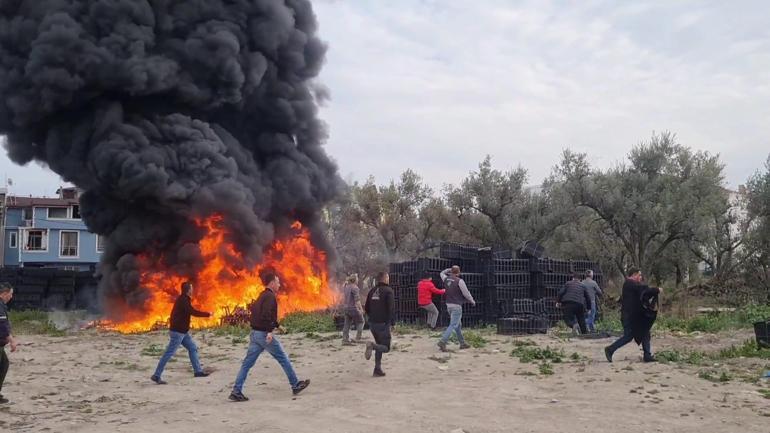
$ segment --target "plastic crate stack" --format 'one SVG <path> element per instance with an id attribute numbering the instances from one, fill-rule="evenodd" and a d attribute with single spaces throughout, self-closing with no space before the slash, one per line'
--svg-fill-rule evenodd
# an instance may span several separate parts
<path id="1" fill-rule="evenodd" d="M 545 304 L 545 314 L 548 318 L 550 324 L 553 325 L 563 318 L 563 312 L 561 308 L 556 306 L 558 292 L 572 277 L 572 273 L 576 272 L 583 276 L 586 270 L 590 269 L 594 271 L 594 278 L 600 286 L 603 286 L 603 278 L 600 267 L 594 262 L 585 260 L 563 260 L 548 258 L 543 258 L 532 260 L 533 291 L 532 295 L 533 299 L 543 300 Z"/>
<path id="2" fill-rule="evenodd" d="M 394 289 L 396 320 L 403 323 L 414 324 L 424 317 L 425 313 L 418 309 L 417 294 L 417 285 L 425 271 L 429 272 L 436 287 L 441 288 L 442 284 L 440 272 L 452 265 L 451 261 L 438 258 L 421 258 L 417 260 L 390 264 L 389 270 L 391 287 Z M 434 302 L 440 308 L 441 296 L 434 296 Z"/>
<path id="3" fill-rule="evenodd" d="M 15 310 L 57 310 L 94 308 L 97 304 L 96 299 L 97 281 L 92 272 L 67 271 L 54 268 L 1 268 L 0 273 L 0 281 L 9 282 L 14 288 L 14 295 L 8 307 Z"/>
<path id="4" fill-rule="evenodd" d="M 544 306 L 542 302 L 533 299 L 532 294 L 533 273 L 531 271 L 531 262 L 527 259 L 492 259 L 489 272 L 490 278 L 493 285 L 489 293 L 494 299 L 496 307 L 493 316 L 497 323 L 498 333 L 507 335 L 520 334 L 545 333 L 549 328 Z"/>

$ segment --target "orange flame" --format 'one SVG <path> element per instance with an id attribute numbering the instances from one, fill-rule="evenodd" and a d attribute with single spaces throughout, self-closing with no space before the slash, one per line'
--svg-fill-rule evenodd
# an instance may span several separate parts
<path id="1" fill-rule="evenodd" d="M 275 240 L 264 256 L 262 263 L 253 269 L 234 270 L 226 258 L 241 257 L 232 244 L 226 241 L 226 232 L 222 226 L 222 217 L 216 215 L 195 222 L 200 227 L 206 229 L 206 234 L 199 242 L 200 251 L 205 263 L 194 279 L 192 302 L 196 309 L 214 313 L 210 318 L 191 318 L 192 327 L 199 328 L 219 325 L 222 317 L 239 306 L 244 307 L 257 298 L 264 288 L 259 277 L 260 271 L 266 268 L 275 269 L 281 278 L 281 289 L 278 293 L 279 318 L 296 311 L 314 311 L 327 308 L 335 303 L 335 295 L 329 286 L 326 255 L 311 244 L 309 232 L 297 221 L 291 226 L 297 236 L 284 241 Z M 174 302 L 178 296 L 181 283 L 189 278 L 171 272 L 151 270 L 141 273 L 141 285 L 149 291 L 150 296 L 143 309 L 125 311 L 120 321 L 110 322 L 105 327 L 125 333 L 147 331 L 168 320 Z"/>

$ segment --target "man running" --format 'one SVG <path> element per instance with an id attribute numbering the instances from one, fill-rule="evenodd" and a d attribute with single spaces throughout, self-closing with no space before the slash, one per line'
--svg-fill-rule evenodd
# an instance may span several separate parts
<path id="1" fill-rule="evenodd" d="M 369 361 L 373 350 L 375 353 L 375 367 L 373 373 L 373 377 L 381 377 L 386 376 L 381 367 L 382 354 L 390 352 L 391 338 L 391 327 L 395 325 L 394 312 L 394 307 L 395 303 L 393 290 L 389 285 L 389 274 L 386 272 L 379 272 L 376 277 L 377 283 L 369 292 L 365 303 L 365 311 L 369 318 L 369 327 L 375 341 L 367 343 L 365 351 L 365 358 Z"/>
<path id="2" fill-rule="evenodd" d="M 278 307 L 276 295 L 280 288 L 280 280 L 274 272 L 265 272 L 260 276 L 265 289 L 250 307 L 251 313 L 250 324 L 252 328 L 248 350 L 236 379 L 229 399 L 236 402 L 243 402 L 249 399 L 241 392 L 249 372 L 263 351 L 270 353 L 283 369 L 287 377 L 294 395 L 298 394 L 310 385 L 310 380 L 298 380 L 290 360 L 274 332 L 279 327 L 278 318 Z"/>
<path id="3" fill-rule="evenodd" d="M 436 306 L 433 302 L 432 298 L 434 294 L 441 295 L 445 295 L 445 290 L 436 288 L 432 280 L 430 272 L 426 271 L 423 276 L 417 287 L 418 293 L 418 307 L 427 311 L 428 315 L 427 320 L 428 325 L 432 330 L 436 328 L 439 312 Z"/>
<path id="4" fill-rule="evenodd" d="M 170 328 L 169 332 L 170 340 L 165 352 L 160 359 L 154 374 L 152 375 L 151 380 L 157 384 L 162 385 L 168 384 L 161 377 L 167 362 L 174 356 L 180 345 L 187 349 L 194 372 L 194 377 L 205 377 L 210 375 L 201 368 L 198 353 L 198 348 L 189 333 L 191 316 L 202 317 L 210 317 L 211 313 L 196 310 L 191 304 L 191 298 L 193 291 L 193 284 L 188 281 L 181 284 L 181 294 L 174 303 L 170 317 Z"/>
<path id="5" fill-rule="evenodd" d="M 634 340 L 641 344 L 643 351 L 643 362 L 655 362 L 656 360 L 652 354 L 650 329 L 654 320 L 654 316 L 651 320 L 645 312 L 643 301 L 652 298 L 657 302 L 657 296 L 664 291 L 660 288 L 650 287 L 642 283 L 642 272 L 637 268 L 630 268 L 622 289 L 622 307 L 621 318 L 624 335 L 605 349 L 605 355 L 608 362 L 612 362 L 613 355 L 620 348 Z"/>
<path id="6" fill-rule="evenodd" d="M 475 301 L 468 289 L 464 281 L 460 276 L 461 274 L 460 267 L 455 265 L 452 268 L 442 271 L 440 275 L 444 283 L 446 299 L 447 310 L 450 316 L 450 324 L 441 336 L 438 346 L 442 352 L 447 350 L 446 345 L 453 332 L 455 332 L 461 349 L 466 349 L 470 347 L 465 341 L 461 331 L 462 321 L 462 305 L 468 301 L 474 306 L 476 305 Z"/>

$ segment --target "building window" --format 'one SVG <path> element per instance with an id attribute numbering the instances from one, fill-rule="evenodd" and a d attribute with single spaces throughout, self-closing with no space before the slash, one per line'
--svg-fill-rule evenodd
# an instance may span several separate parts
<path id="1" fill-rule="evenodd" d="M 97 235 L 96 238 L 97 238 L 96 243 L 96 251 L 100 253 L 104 251 L 105 247 L 104 242 L 105 244 L 105 237 L 101 235 Z"/>
<path id="2" fill-rule="evenodd" d="M 60 231 L 60 257 L 78 257 L 78 244 L 79 232 L 75 231 Z"/>
<path id="3" fill-rule="evenodd" d="M 24 232 L 25 236 L 24 249 L 27 251 L 47 251 L 48 247 L 47 242 L 47 230 L 28 230 Z"/>
<path id="4" fill-rule="evenodd" d="M 17 238 L 18 234 L 15 232 L 10 232 L 9 235 L 9 247 L 12 248 L 17 248 L 17 244 L 18 240 Z"/>
<path id="5" fill-rule="evenodd" d="M 67 208 L 48 208 L 48 218 L 51 219 L 66 219 L 68 216 Z"/>
<path id="6" fill-rule="evenodd" d="M 26 220 L 32 220 L 33 218 L 33 209 L 32 207 L 28 207 L 23 209 L 23 219 Z"/>
<path id="7" fill-rule="evenodd" d="M 79 205 L 73 205 L 72 208 L 72 218 L 75 219 L 81 219 L 80 210 Z"/>

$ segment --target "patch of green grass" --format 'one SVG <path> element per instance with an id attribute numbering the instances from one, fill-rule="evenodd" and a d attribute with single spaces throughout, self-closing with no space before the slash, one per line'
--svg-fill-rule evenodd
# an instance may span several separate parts
<path id="1" fill-rule="evenodd" d="M 57 329 L 55 325 L 49 318 L 47 312 L 35 310 L 25 310 L 23 311 L 9 311 L 9 320 L 12 326 L 14 334 L 25 335 L 44 335 L 57 337 L 64 336 L 67 332 Z"/>
<path id="2" fill-rule="evenodd" d="M 335 332 L 336 328 L 333 316 L 330 312 L 322 311 L 324 312 L 300 312 L 292 313 L 284 317 L 281 324 L 287 333 L 318 333 Z"/>
<path id="3" fill-rule="evenodd" d="M 227 325 L 223 326 L 220 326 L 213 329 L 214 336 L 231 336 L 235 338 L 242 338 L 246 339 L 249 335 L 251 331 L 250 327 L 246 325 Z"/>
<path id="4" fill-rule="evenodd" d="M 770 399 L 770 389 L 759 389 L 758 392 L 766 399 Z"/>
<path id="5" fill-rule="evenodd" d="M 712 370 L 704 370 L 699 372 L 698 376 L 702 379 L 717 383 L 725 383 L 731 381 L 733 377 L 729 373 L 724 371 L 720 372 Z"/>
<path id="6" fill-rule="evenodd" d="M 530 340 L 514 340 L 512 344 L 516 347 L 536 346 L 537 344 L 534 342 Z"/>
<path id="7" fill-rule="evenodd" d="M 770 359 L 770 349 L 759 347 L 754 339 L 749 339 L 739 346 L 733 346 L 721 350 L 717 355 L 719 359 L 748 358 L 753 358 Z"/>
<path id="8" fill-rule="evenodd" d="M 397 323 L 393 328 L 393 335 L 406 335 L 417 334 L 422 330 L 421 326 L 413 324 Z"/>
<path id="9" fill-rule="evenodd" d="M 752 328 L 753 323 L 765 320 L 770 320 L 770 305 L 759 305 L 751 304 L 739 308 L 734 311 L 716 312 L 695 315 L 687 318 L 678 317 L 667 314 L 659 314 L 655 324 L 655 329 L 665 331 L 672 331 L 690 333 L 696 332 L 713 333 L 727 330 Z M 596 323 L 598 331 L 618 332 L 622 331 L 622 327 L 619 312 L 615 311 L 606 311 L 601 322 Z"/>
<path id="10" fill-rule="evenodd" d="M 481 348 L 485 347 L 488 342 L 480 333 L 473 331 L 466 331 L 462 333 L 467 344 L 474 348 Z M 457 343 L 457 337 L 453 334 L 450 338 L 451 342 Z"/>
<path id="11" fill-rule="evenodd" d="M 664 350 L 656 353 L 656 358 L 663 363 L 683 363 L 695 365 L 702 365 L 706 363 L 708 359 L 708 357 L 706 353 L 698 351 L 687 352 L 683 352 L 676 350 Z"/>
<path id="12" fill-rule="evenodd" d="M 249 340 L 245 337 L 239 336 L 235 336 L 231 338 L 232 345 L 240 345 L 245 343 Z"/>
<path id="13" fill-rule="evenodd" d="M 158 357 L 164 353 L 165 347 L 156 344 L 152 344 L 144 348 L 143 348 L 140 354 L 143 356 Z"/>
<path id="14" fill-rule="evenodd" d="M 537 361 L 549 361 L 555 363 L 561 363 L 565 357 L 564 351 L 560 349 L 552 348 L 548 346 L 544 348 L 528 346 L 521 346 L 514 348 L 510 355 L 513 357 L 518 357 L 521 363 L 527 363 Z"/>
<path id="15" fill-rule="evenodd" d="M 544 362 L 539 365 L 539 371 L 541 375 L 553 375 L 554 373 L 553 366 L 548 362 Z"/>

